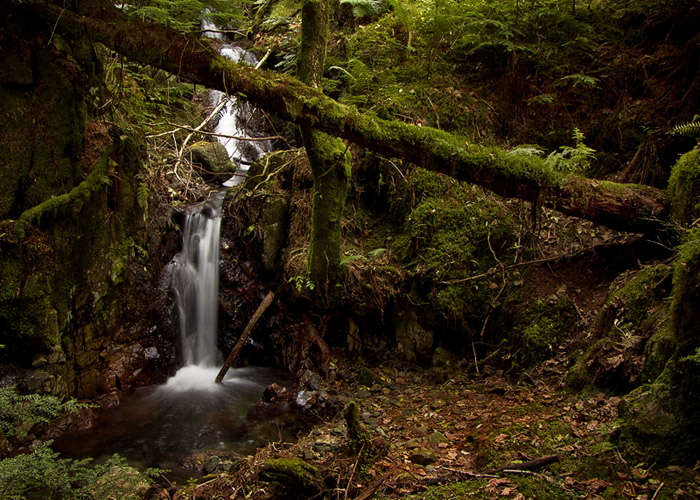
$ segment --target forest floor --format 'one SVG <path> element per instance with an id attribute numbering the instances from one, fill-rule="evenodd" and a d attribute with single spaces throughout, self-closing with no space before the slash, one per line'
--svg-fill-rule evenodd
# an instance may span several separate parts
<path id="1" fill-rule="evenodd" d="M 326 383 L 321 392 L 334 402 L 357 401 L 366 438 L 358 454 L 350 452 L 346 421 L 339 415 L 322 421 L 295 444 L 272 443 L 251 456 L 237 461 L 229 471 L 216 473 L 177 492 L 173 498 L 225 498 L 230 499 L 309 498 L 376 499 L 401 498 L 430 499 L 464 498 L 627 499 L 647 500 L 699 498 L 700 494 L 700 470 L 677 467 L 660 468 L 622 455 L 614 445 L 618 398 L 601 393 L 574 393 L 564 387 L 565 356 L 544 363 L 516 383 L 496 373 L 469 375 L 459 367 L 425 370 L 406 365 L 385 364 L 368 370 L 339 361 L 338 374 L 363 374 L 353 378 L 340 376 Z M 280 458 L 291 460 L 280 469 Z"/>

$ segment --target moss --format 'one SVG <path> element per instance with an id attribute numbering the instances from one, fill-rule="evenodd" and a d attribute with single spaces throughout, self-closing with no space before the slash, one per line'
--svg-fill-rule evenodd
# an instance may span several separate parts
<path id="1" fill-rule="evenodd" d="M 47 214 L 54 216 L 70 208 L 76 212 L 80 211 L 93 193 L 104 187 L 107 182 L 110 169 L 114 164 L 111 155 L 118 150 L 119 144 L 114 144 L 106 152 L 87 178 L 68 193 L 49 199 L 23 212 L 15 224 L 15 230 L 18 240 L 23 240 L 27 225 L 38 222 Z"/>
<path id="2" fill-rule="evenodd" d="M 341 140 L 320 132 L 304 129 L 302 134 L 313 172 L 314 184 L 311 237 L 309 247 L 307 270 L 308 277 L 317 285 L 316 289 L 323 301 L 331 303 L 338 299 L 339 289 L 335 286 L 340 282 L 341 270 L 340 266 L 341 256 L 341 221 L 349 186 L 351 159 L 349 149 Z"/>
<path id="3" fill-rule="evenodd" d="M 343 416 L 347 425 L 348 435 L 348 447 L 352 454 L 358 454 L 368 440 L 366 431 L 360 420 L 360 409 L 356 402 L 350 401 L 345 407 L 343 411 Z"/>
<path id="4" fill-rule="evenodd" d="M 514 322 L 513 341 L 518 347 L 517 361 L 521 368 L 527 367 L 550 358 L 554 354 L 554 349 L 565 336 L 570 333 L 576 322 L 577 313 L 573 302 L 566 296 L 553 296 L 546 300 L 540 299 L 517 313 Z"/>
<path id="5" fill-rule="evenodd" d="M 265 479 L 279 482 L 284 481 L 288 483 L 291 482 L 298 487 L 308 490 L 316 489 L 321 480 L 318 469 L 300 458 L 279 458 L 265 460 L 265 469 L 262 475 Z"/>
<path id="6" fill-rule="evenodd" d="M 628 273 L 618 278 L 597 318 L 592 334 L 587 337 L 583 354 L 579 356 L 568 377 L 569 386 L 580 388 L 593 383 L 618 393 L 626 393 L 643 383 L 653 381 L 661 372 L 675 349 L 669 336 L 670 328 L 668 321 L 668 297 L 670 293 L 671 267 L 663 264 L 643 268 L 632 275 Z"/>
<path id="7" fill-rule="evenodd" d="M 690 224 L 700 217 L 700 149 L 695 149 L 681 156 L 672 169 L 667 191 L 671 209 L 672 216 L 680 223 L 686 225 Z"/>
<path id="8" fill-rule="evenodd" d="M 465 279 L 485 272 L 498 264 L 494 254 L 502 261 L 506 260 L 514 241 L 516 231 L 513 219 L 502 205 L 465 185 L 438 174 L 416 169 L 407 176 L 407 180 L 389 195 L 390 208 L 398 219 L 403 213 L 406 221 L 403 232 L 396 240 L 395 248 L 402 261 L 413 267 L 423 293 L 439 313 L 468 330 L 470 322 L 480 325 L 492 306 L 491 301 L 500 288 L 497 278 Z"/>

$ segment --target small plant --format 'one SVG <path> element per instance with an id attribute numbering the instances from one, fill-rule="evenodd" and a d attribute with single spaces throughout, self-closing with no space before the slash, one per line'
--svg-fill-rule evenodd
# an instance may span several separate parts
<path id="1" fill-rule="evenodd" d="M 669 132 L 669 134 L 674 135 L 682 135 L 691 137 L 700 138 L 700 115 L 695 115 L 691 121 L 678 124 L 673 127 Z"/>
<path id="2" fill-rule="evenodd" d="M 297 292 L 302 293 L 304 290 L 313 291 L 316 287 L 315 283 L 307 276 L 296 275 L 288 279 L 288 282 L 294 286 Z"/>
<path id="3" fill-rule="evenodd" d="M 384 7 L 384 4 L 382 0 L 340 0 L 340 5 L 350 5 L 352 8 L 353 15 L 357 20 L 371 15 L 376 15 L 380 14 Z"/>
<path id="4" fill-rule="evenodd" d="M 585 136 L 578 128 L 574 128 L 572 136 L 575 142 L 575 147 L 565 146 L 561 146 L 558 150 L 553 152 L 548 155 L 545 161 L 553 170 L 571 173 L 581 173 L 590 167 L 590 162 L 595 159 L 595 151 L 584 143 Z"/>
<path id="5" fill-rule="evenodd" d="M 74 413 L 91 406 L 72 399 L 64 402 L 55 397 L 35 394 L 23 395 L 18 394 L 15 387 L 0 387 L 0 432 L 18 439 L 24 439 L 34 425 L 45 423 L 49 423 L 59 417 L 68 413 Z"/>

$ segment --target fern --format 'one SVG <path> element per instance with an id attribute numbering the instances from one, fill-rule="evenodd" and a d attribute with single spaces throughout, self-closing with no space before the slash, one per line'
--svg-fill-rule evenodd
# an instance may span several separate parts
<path id="1" fill-rule="evenodd" d="M 348 5 L 352 7 L 353 16 L 357 19 L 372 15 L 378 15 L 382 10 L 384 6 L 382 0 L 340 0 L 340 5 Z"/>
<path id="2" fill-rule="evenodd" d="M 150 193 L 150 189 L 147 183 L 140 183 L 137 189 L 137 202 L 140 208 L 145 212 L 148 210 L 148 201 Z"/>
<path id="3" fill-rule="evenodd" d="M 682 135 L 686 136 L 700 138 L 700 116 L 695 115 L 691 121 L 678 124 L 673 127 L 669 133 L 672 135 Z"/>
<path id="4" fill-rule="evenodd" d="M 595 150 L 584 144 L 584 135 L 578 128 L 574 128 L 572 136 L 575 142 L 575 147 L 563 146 L 556 151 L 549 154 L 545 160 L 546 164 L 554 170 L 563 172 L 580 173 L 587 169 L 590 165 L 590 163 L 595 157 Z"/>

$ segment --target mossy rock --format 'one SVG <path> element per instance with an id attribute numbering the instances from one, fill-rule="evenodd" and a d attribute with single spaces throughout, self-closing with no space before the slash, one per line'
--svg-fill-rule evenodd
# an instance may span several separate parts
<path id="1" fill-rule="evenodd" d="M 516 361 L 521 368 L 525 368 L 550 358 L 558 344 L 564 337 L 570 333 L 576 323 L 577 313 L 573 302 L 565 295 L 554 295 L 546 299 L 538 299 L 515 314 L 514 327 L 511 337 L 514 345 L 517 349 Z"/>
<path id="2" fill-rule="evenodd" d="M 301 489 L 306 492 L 315 490 L 319 490 L 322 483 L 322 479 L 317 468 L 303 460 L 299 458 L 278 458 L 265 460 L 265 469 L 261 474 L 264 479 L 276 482 Z"/>
<path id="3" fill-rule="evenodd" d="M 681 156 L 672 169 L 667 192 L 673 217 L 681 224 L 687 225 L 700 218 L 700 149 L 695 149 Z"/>
<path id="4" fill-rule="evenodd" d="M 578 358 L 575 366 L 570 373 L 568 382 L 571 387 L 580 388 L 593 383 L 618 393 L 626 393 L 644 383 L 650 382 L 660 375 L 674 348 L 667 336 L 668 300 L 671 290 L 671 266 L 661 264 L 644 268 L 632 274 L 626 273 L 613 286 L 602 309 L 597 318 L 592 336 L 586 339 L 587 347 L 583 355 Z"/>
<path id="5" fill-rule="evenodd" d="M 191 150 L 192 158 L 192 162 L 197 171 L 206 182 L 210 182 L 223 183 L 232 176 L 236 169 L 235 165 L 231 162 L 226 149 L 220 142 L 206 142 L 202 141 L 192 146 Z"/>

